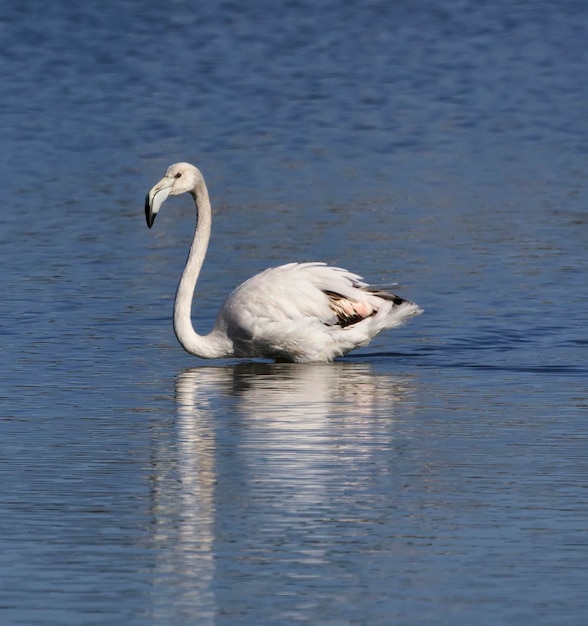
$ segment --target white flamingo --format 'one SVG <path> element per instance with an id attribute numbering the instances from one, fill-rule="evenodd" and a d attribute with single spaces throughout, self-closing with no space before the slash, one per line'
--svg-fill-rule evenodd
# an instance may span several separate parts
<path id="1" fill-rule="evenodd" d="M 373 288 L 361 281 L 361 277 L 346 270 L 321 263 L 292 263 L 268 269 L 254 276 L 235 289 L 227 298 L 219 310 L 213 330 L 207 336 L 196 334 L 191 322 L 191 308 L 195 287 L 207 250 L 211 229 L 211 207 L 207 187 L 200 171 L 190 163 L 177 163 L 169 167 L 165 175 L 147 194 L 145 206 L 147 224 L 150 229 L 166 198 L 188 192 L 194 197 L 197 213 L 196 228 L 186 264 L 177 289 L 174 310 L 174 328 L 177 339 L 186 351 L 202 358 L 247 357 L 262 357 L 294 362 L 328 362 L 358 347 L 366 345 L 382 330 L 399 326 L 409 318 L 422 312 L 418 306 L 391 293 Z"/>

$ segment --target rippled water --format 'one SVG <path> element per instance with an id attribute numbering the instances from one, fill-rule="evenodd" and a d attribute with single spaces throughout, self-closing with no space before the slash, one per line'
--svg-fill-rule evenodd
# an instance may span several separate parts
<path id="1" fill-rule="evenodd" d="M 197 624 L 584 624 L 588 610 L 587 383 L 588 223 L 586 178 L 588 13 L 584 2 L 328 2 L 249 3 L 52 2 L 23 1 L 0 11 L 2 101 L 0 331 L 0 622 L 13 625 Z M 399 292 L 425 307 L 425 315 L 328 367 L 200 361 L 182 352 L 171 331 L 172 298 L 191 234 L 194 213 L 187 198 L 168 202 L 152 232 L 144 227 L 143 195 L 172 161 L 194 161 L 207 177 L 215 210 L 212 243 L 195 298 L 195 325 L 205 330 L 228 290 L 266 265 L 296 260 L 323 260 L 348 267 L 376 283 L 400 282 Z"/>

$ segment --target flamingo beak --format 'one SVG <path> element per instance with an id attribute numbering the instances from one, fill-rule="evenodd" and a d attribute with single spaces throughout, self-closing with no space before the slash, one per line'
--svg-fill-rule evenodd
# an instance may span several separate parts
<path id="1" fill-rule="evenodd" d="M 156 216 L 162 205 L 168 197 L 171 192 L 174 183 L 174 179 L 169 177 L 164 177 L 150 190 L 146 196 L 145 203 L 145 215 L 148 228 L 152 228 Z"/>

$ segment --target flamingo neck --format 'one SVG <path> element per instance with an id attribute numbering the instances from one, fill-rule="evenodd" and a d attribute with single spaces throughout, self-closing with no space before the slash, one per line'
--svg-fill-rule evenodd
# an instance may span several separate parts
<path id="1" fill-rule="evenodd" d="M 229 340 L 215 329 L 207 335 L 203 336 L 196 333 L 191 321 L 192 302 L 196 285 L 207 250 L 211 232 L 211 207 L 207 187 L 203 184 L 191 192 L 195 202 L 197 215 L 195 232 L 186 263 L 179 282 L 176 294 L 174 309 L 174 331 L 179 342 L 186 351 L 202 358 L 218 358 L 231 355 Z"/>

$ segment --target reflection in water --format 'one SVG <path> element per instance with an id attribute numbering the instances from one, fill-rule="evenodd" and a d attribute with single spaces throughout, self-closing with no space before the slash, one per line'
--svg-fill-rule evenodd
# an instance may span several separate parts
<path id="1" fill-rule="evenodd" d="M 156 573 L 154 577 L 153 618 L 165 621 L 185 612 L 186 617 L 198 616 L 199 624 L 214 624 L 215 601 L 211 586 L 214 577 L 213 542 L 214 505 L 213 498 L 215 440 L 207 404 L 204 398 L 196 397 L 196 389 L 180 377 L 177 382 L 177 415 L 178 431 L 176 440 L 166 442 L 164 437 L 157 436 L 158 446 L 156 452 L 154 486 L 154 526 L 153 541 L 157 557 Z M 175 605 L 159 604 L 158 598 L 176 598 Z M 170 585 L 174 587 L 174 594 L 166 591 Z"/>
<path id="2" fill-rule="evenodd" d="M 225 571 L 240 567 L 234 553 L 260 531 L 269 545 L 274 534 L 282 540 L 286 529 L 296 528 L 304 518 L 305 529 L 325 516 L 324 510 L 343 489 L 352 488 L 366 476 L 357 473 L 358 462 L 394 436 L 394 405 L 401 401 L 405 415 L 411 390 L 411 378 L 374 375 L 369 365 L 352 363 L 313 365 L 245 363 L 232 367 L 208 367 L 189 369 L 178 376 L 176 384 L 177 440 L 158 448 L 154 496 L 155 536 L 158 557 L 156 588 L 177 578 L 183 585 L 176 600 L 187 607 L 198 608 L 200 623 L 213 623 L 218 605 L 225 606 L 226 578 L 237 574 Z M 297 567 L 306 559 L 321 561 L 325 546 L 317 540 L 310 550 L 296 556 Z M 164 619 L 172 607 L 159 607 L 154 597 L 156 615 Z"/>
<path id="3" fill-rule="evenodd" d="M 297 514 L 301 507 L 319 506 L 328 499 L 328 489 L 333 480 L 339 480 L 342 471 L 352 472 L 358 457 L 369 455 L 376 442 L 389 439 L 394 403 L 407 394 L 407 383 L 387 376 L 380 378 L 374 376 L 368 364 L 338 364 L 334 366 L 318 365 L 313 367 L 250 365 L 236 371 L 234 381 L 239 400 L 237 409 L 242 418 L 239 446 L 241 457 L 245 459 L 248 482 L 257 488 L 266 487 L 274 492 L 273 512 L 280 511 L 282 515 Z"/>

